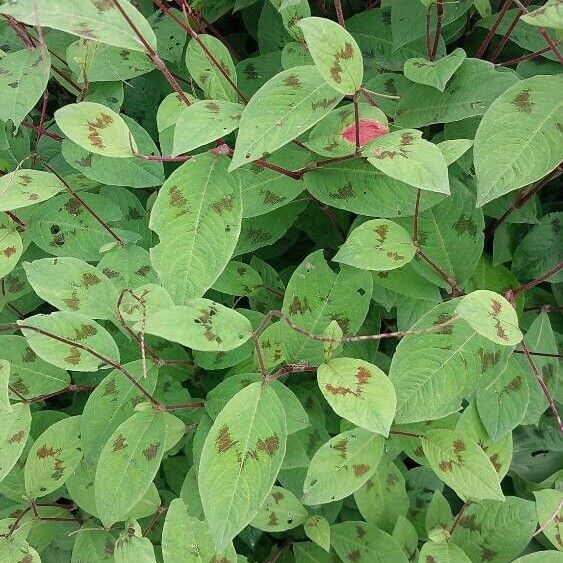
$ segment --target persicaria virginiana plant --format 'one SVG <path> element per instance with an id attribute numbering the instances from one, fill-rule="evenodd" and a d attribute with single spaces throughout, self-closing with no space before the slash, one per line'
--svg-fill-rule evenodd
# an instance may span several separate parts
<path id="1" fill-rule="evenodd" d="M 0 563 L 408 563 L 560 563 L 563 559 L 563 387 L 559 373 L 563 296 L 561 176 L 563 155 L 563 1 L 489 0 L 0 0 Z"/>

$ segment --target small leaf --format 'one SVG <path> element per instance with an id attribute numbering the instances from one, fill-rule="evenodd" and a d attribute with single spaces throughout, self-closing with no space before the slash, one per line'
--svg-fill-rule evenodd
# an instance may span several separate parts
<path id="1" fill-rule="evenodd" d="M 414 82 L 431 86 L 443 92 L 447 83 L 455 72 L 467 57 L 462 48 L 457 48 L 446 56 L 433 62 L 423 58 L 413 58 L 406 61 L 404 67 L 404 73 L 405 77 Z"/>
<path id="2" fill-rule="evenodd" d="M 372 142 L 362 152 L 373 166 L 385 174 L 422 190 L 449 194 L 450 192 L 446 160 L 438 147 L 422 138 L 422 132 L 412 129 L 404 129 L 387 134 Z"/>
<path id="3" fill-rule="evenodd" d="M 132 522 L 125 530 L 121 532 L 115 544 L 114 557 L 116 563 L 157 563 L 156 557 L 154 552 L 154 548 L 150 540 L 142 534 L 141 528 L 137 522 Z"/>
<path id="4" fill-rule="evenodd" d="M 303 487 L 304 496 L 301 501 L 307 505 L 323 504 L 342 499 L 353 493 L 367 481 L 376 469 L 382 455 L 384 446 L 384 440 L 382 436 L 361 428 L 357 428 L 337 435 L 321 446 L 312 458 Z"/>
<path id="5" fill-rule="evenodd" d="M 466 555 L 460 547 L 452 543 L 440 543 L 433 541 L 429 541 L 422 546 L 419 556 L 420 561 L 428 561 L 434 563 L 448 563 L 452 562 L 461 563 L 471 563 L 471 559 Z"/>
<path id="6" fill-rule="evenodd" d="M 455 311 L 464 320 L 478 333 L 492 341 L 505 346 L 514 346 L 522 340 L 523 336 L 518 326 L 518 320 L 516 312 L 512 306 L 505 298 L 498 294 L 487 290 L 476 290 L 462 298 Z"/>
<path id="7" fill-rule="evenodd" d="M 21 403 L 13 405 L 11 411 L 0 411 L 0 483 L 8 475 L 20 457 L 24 449 L 29 433 L 31 421 L 30 409 L 28 404 Z"/>
<path id="8" fill-rule="evenodd" d="M 538 521 L 542 528 L 542 532 L 559 551 L 563 551 L 563 541 L 562 537 L 563 531 L 563 492 L 552 489 L 542 489 L 534 492 Z"/>
<path id="9" fill-rule="evenodd" d="M 552 28 L 555 29 L 563 29 L 563 2 L 560 0 L 548 0 L 545 5 L 520 16 L 520 19 L 528 24 L 535 26 Z"/>
<path id="10" fill-rule="evenodd" d="M 304 523 L 304 531 L 308 538 L 328 552 L 330 551 L 331 542 L 330 541 L 330 524 L 322 515 L 310 515 Z"/>
<path id="11" fill-rule="evenodd" d="M 339 262 L 365 270 L 385 271 L 399 268 L 412 260 L 416 252 L 415 246 L 406 230 L 396 223 L 383 219 L 374 219 L 363 223 L 351 232 L 347 239 L 333 259 L 334 261 Z"/>
<path id="12" fill-rule="evenodd" d="M 19 169 L 4 175 L 0 179 L 0 211 L 14 210 L 22 207 L 26 207 L 49 199 L 66 188 L 53 173 L 27 169 Z"/>
<path id="13" fill-rule="evenodd" d="M 430 466 L 441 480 L 449 486 L 465 501 L 490 499 L 497 500 L 505 500 L 500 487 L 498 474 L 487 456 L 477 444 L 468 440 L 463 434 L 455 431 L 438 429 L 429 431 L 422 440 L 423 449 Z"/>
<path id="14" fill-rule="evenodd" d="M 292 529 L 304 523 L 308 515 L 307 511 L 291 491 L 275 485 L 263 504 L 254 518 L 250 523 L 250 525 L 260 530 L 268 532 L 280 532 Z"/>
<path id="15" fill-rule="evenodd" d="M 363 66 L 362 55 L 354 38 L 340 25 L 326 18 L 314 17 L 309 17 L 301 20 L 297 25 L 302 31 L 310 54 L 323 79 L 335 89 L 343 94 L 353 94 L 361 87 L 363 78 Z"/>
<path id="16" fill-rule="evenodd" d="M 65 135 L 72 141 L 91 152 L 105 156 L 124 158 L 130 157 L 137 150 L 137 146 L 127 125 L 121 116 L 109 108 L 100 104 L 92 102 L 82 102 L 68 105 L 55 111 L 55 121 Z"/>
<path id="17" fill-rule="evenodd" d="M 80 438 L 80 415 L 60 420 L 47 428 L 36 440 L 29 452 L 24 470 L 26 492 L 30 500 L 45 496 L 61 487 L 75 470 L 82 458 L 82 450 Z"/>
<path id="18" fill-rule="evenodd" d="M 101 520 L 107 528 L 116 522 L 123 520 L 146 492 L 158 471 L 164 451 L 165 431 L 165 418 L 162 413 L 151 411 L 135 413 L 118 426 L 102 449 L 97 466 L 94 483 L 96 504 Z"/>
<path id="19" fill-rule="evenodd" d="M 23 252 L 23 244 L 21 236 L 15 228 L 0 228 L 0 279 L 4 277 L 15 268 Z"/>
<path id="20" fill-rule="evenodd" d="M 317 373 L 318 385 L 325 398 L 338 415 L 358 426 L 367 430 L 387 436 L 395 413 L 396 401 L 395 391 L 392 384 L 384 372 L 374 365 L 361 360 L 350 358 L 337 358 L 319 366 Z"/>
<path id="21" fill-rule="evenodd" d="M 0 358 L 0 413 L 12 413 L 12 407 L 9 398 L 9 388 L 8 390 L 10 379 L 10 363 L 6 360 Z"/>
<path id="22" fill-rule="evenodd" d="M 443 154 L 447 164 L 449 166 L 455 162 L 469 150 L 473 145 L 473 141 L 469 139 L 454 139 L 450 140 L 447 140 L 437 144 Z"/>

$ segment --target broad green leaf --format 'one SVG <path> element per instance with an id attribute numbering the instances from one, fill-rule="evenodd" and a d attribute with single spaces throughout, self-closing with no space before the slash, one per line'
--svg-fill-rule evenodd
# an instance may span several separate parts
<path id="1" fill-rule="evenodd" d="M 563 494 L 561 491 L 552 489 L 545 489 L 534 492 L 536 503 L 537 518 L 542 528 L 542 532 L 559 551 L 563 551 L 563 542 L 562 538 L 563 528 Z"/>
<path id="2" fill-rule="evenodd" d="M 147 398 L 118 370 L 113 370 L 100 382 L 89 396 L 84 407 L 81 419 L 81 435 L 85 460 L 94 464 L 104 446 L 117 428 L 121 424 L 134 414 L 135 405 Z M 158 370 L 148 361 L 146 377 L 143 371 L 143 360 L 136 360 L 123 365 L 125 370 L 150 394 L 155 390 Z"/>
<path id="3" fill-rule="evenodd" d="M 483 115 L 492 102 L 503 92 L 508 88 L 518 82 L 518 77 L 515 72 L 504 69 L 495 69 L 493 65 L 487 61 L 469 58 L 462 63 L 445 88 L 444 93 L 430 86 L 414 84 L 402 95 L 399 101 L 395 115 L 395 124 L 400 127 L 419 127 L 435 123 L 447 123 L 461 120 L 469 117 Z"/>
<path id="4" fill-rule="evenodd" d="M 420 561 L 428 561 L 434 563 L 471 563 L 471 560 L 458 545 L 450 543 L 440 543 L 433 541 L 429 541 L 421 547 L 419 557 Z"/>
<path id="5" fill-rule="evenodd" d="M 11 413 L 12 409 L 9 398 L 9 389 L 10 373 L 11 369 L 10 364 L 7 360 L 0 359 L 0 413 Z"/>
<path id="6" fill-rule="evenodd" d="M 22 239 L 18 231 L 14 228 L 0 228 L 0 278 L 3 278 L 15 268 L 23 252 L 23 244 Z"/>
<path id="7" fill-rule="evenodd" d="M 26 339 L 20 336 L 4 335 L 0 337 L 0 356 L 9 361 L 11 366 L 10 381 L 10 386 L 22 396 L 28 399 L 58 391 L 70 385 L 70 378 L 67 372 L 60 368 L 46 362 L 37 356 L 33 350 L 29 347 Z M 16 398 L 14 394 L 11 398 Z"/>
<path id="8" fill-rule="evenodd" d="M 332 260 L 364 270 L 385 271 L 399 268 L 412 260 L 416 251 L 415 247 L 408 233 L 398 224 L 385 219 L 375 219 L 363 223 L 351 232 L 346 240 Z"/>
<path id="9" fill-rule="evenodd" d="M 343 96 L 326 83 L 317 70 L 311 66 L 301 66 L 282 71 L 261 87 L 251 99 L 243 112 L 233 158 L 229 169 L 233 170 L 273 152 L 304 132 L 318 122 L 336 106 Z"/>
<path id="10" fill-rule="evenodd" d="M 478 333 L 492 341 L 505 346 L 513 346 L 519 343 L 523 337 L 518 325 L 518 320 L 516 312 L 511 304 L 502 296 L 494 292 L 486 290 L 476 290 L 463 297 L 454 311 Z"/>
<path id="11" fill-rule="evenodd" d="M 69 257 L 48 258 L 27 262 L 23 264 L 28 279 L 37 295 L 60 310 L 74 311 L 93 319 L 116 319 L 119 294 L 111 281 L 96 268 L 81 260 Z"/>
<path id="12" fill-rule="evenodd" d="M 186 304 L 189 299 L 202 296 L 213 284 L 231 259 L 240 233 L 242 214 L 239 176 L 227 173 L 228 159 L 223 155 L 207 153 L 195 157 L 181 166 L 168 178 L 159 192 L 151 213 L 150 226 L 159 236 L 159 244 L 151 249 L 151 261 L 165 287 L 176 304 Z"/>
<path id="13" fill-rule="evenodd" d="M 563 76 L 536 76 L 521 81 L 502 93 L 493 103 L 485 114 L 477 130 L 475 138 L 474 157 L 477 182 L 477 204 L 480 206 L 507 193 L 536 181 L 555 168 L 563 159 L 563 134 L 558 126 L 563 120 L 563 101 L 555 94 L 563 88 Z M 504 147 L 503 151 L 496 150 L 500 146 Z"/>
<path id="14" fill-rule="evenodd" d="M 513 563 L 560 563 L 561 559 L 561 555 L 560 552 L 554 551 L 539 551 L 514 559 Z"/>
<path id="15" fill-rule="evenodd" d="M 302 31 L 310 54 L 323 79 L 332 87 L 343 94 L 353 94 L 361 87 L 363 78 L 363 66 L 362 55 L 354 38 L 340 25 L 329 19 L 317 17 L 309 17 L 301 20 L 297 25 Z"/>
<path id="16" fill-rule="evenodd" d="M 142 534 L 141 527 L 136 521 L 127 526 L 125 530 L 121 532 L 115 543 L 114 558 L 116 563 L 157 563 L 153 545 L 149 539 Z"/>
<path id="17" fill-rule="evenodd" d="M 308 0 L 271 0 L 272 4 L 276 7 L 288 32 L 295 38 L 298 40 L 302 40 L 303 36 L 302 30 L 297 25 L 302 19 L 307 18 L 311 15 L 311 12 Z"/>
<path id="18" fill-rule="evenodd" d="M 127 125 L 121 116 L 106 106 L 92 102 L 82 102 L 66 105 L 55 112 L 56 123 L 69 139 L 90 152 L 109 157 L 129 158 L 137 150 L 137 146 Z"/>
<path id="19" fill-rule="evenodd" d="M 493 563 L 502 563 L 512 561 L 521 553 L 530 541 L 537 525 L 534 503 L 530 501 L 508 495 L 504 502 L 486 500 L 480 503 L 473 503 L 466 508 L 458 526 L 452 537 L 454 543 L 460 546 L 472 561 L 481 561 L 485 558 Z"/>
<path id="20" fill-rule="evenodd" d="M 425 518 L 425 528 L 428 535 L 430 535 L 433 530 L 443 530 L 450 529 L 453 523 L 453 517 L 451 508 L 449 503 L 440 491 L 435 491 L 429 504 L 428 507 Z"/>
<path id="21" fill-rule="evenodd" d="M 439 429 L 428 431 L 422 440 L 423 450 L 430 466 L 439 478 L 450 487 L 464 500 L 504 500 L 500 485 L 498 476 L 490 460 L 476 442 L 469 441 L 464 434 L 456 431 Z"/>
<path id="22" fill-rule="evenodd" d="M 236 70 L 230 54 L 224 44 L 212 35 L 202 34 L 197 37 L 208 51 L 221 66 L 220 71 L 196 40 L 191 38 L 186 49 L 185 59 L 188 72 L 203 91 L 206 98 L 213 100 L 224 100 L 234 102 L 238 102 L 238 94 L 223 74 L 223 71 L 236 86 L 237 80 Z"/>
<path id="23" fill-rule="evenodd" d="M 145 48 L 114 4 L 112 0 L 85 0 L 78 2 L 71 0 L 15 0 L 1 6 L 0 13 L 12 16 L 19 21 L 33 26 L 38 25 L 59 30 L 91 40 L 137 51 L 145 51 Z M 156 38 L 149 24 L 137 9 L 128 1 L 120 0 L 120 5 L 134 25 L 143 36 L 145 40 L 152 48 L 156 48 Z"/>
<path id="24" fill-rule="evenodd" d="M 187 506 L 182 499 L 174 499 L 170 505 L 167 512 L 162 535 L 162 550 L 164 563 L 202 563 L 215 560 L 235 563 L 236 559 L 236 554 L 232 545 L 228 545 L 223 552 L 217 550 L 206 522 L 199 520 L 188 514 Z"/>
<path id="25" fill-rule="evenodd" d="M 499 439 L 518 426 L 523 420 L 527 410 L 530 394 L 527 374 L 522 367 L 512 356 L 503 371 L 497 379 L 485 388 L 476 392 L 476 406 L 478 410 L 479 416 L 489 435 L 494 440 Z"/>
<path id="26" fill-rule="evenodd" d="M 210 429 L 204 444 L 198 471 L 199 490 L 206 519 L 216 545 L 221 550 L 255 517 L 266 499 L 277 476 L 285 453 L 287 434 L 286 419 L 282 404 L 272 389 L 257 382 L 243 389 L 232 398 L 218 416 Z"/>
<path id="27" fill-rule="evenodd" d="M 96 371 L 106 362 L 80 346 L 86 347 L 101 356 L 119 362 L 119 351 L 112 337 L 102 326 L 81 314 L 60 311 L 46 315 L 40 314 L 27 318 L 19 323 L 22 331 L 34 353 L 44 360 L 60 368 L 78 371 Z M 41 331 L 54 335 L 56 339 L 41 332 Z"/>
<path id="28" fill-rule="evenodd" d="M 0 482 L 2 482 L 12 469 L 17 462 L 24 449 L 29 433 L 31 421 L 31 417 L 29 405 L 21 403 L 12 406 L 11 411 L 0 411 Z"/>
<path id="29" fill-rule="evenodd" d="M 23 538 L 17 536 L 13 537 L 5 536 L 0 538 L 0 560 L 7 563 L 41 563 L 41 559 L 36 550 L 32 547 Z"/>
<path id="30" fill-rule="evenodd" d="M 95 530 L 87 529 L 89 525 L 86 523 L 84 532 L 76 534 L 72 552 L 72 556 L 71 563 L 79 563 L 82 561 L 89 561 L 93 563 L 110 563 L 114 561 L 113 554 L 115 539 L 111 533 L 103 530 Z"/>
<path id="31" fill-rule="evenodd" d="M 295 542 L 293 545 L 293 551 L 296 563 L 326 563 L 330 561 L 329 557 L 326 552 L 321 547 L 314 543 L 310 542 Z"/>
<path id="32" fill-rule="evenodd" d="M 290 491 L 278 486 L 274 486 L 256 515 L 250 523 L 250 525 L 260 530 L 268 532 L 280 532 L 295 528 L 304 523 L 308 515 L 307 511 L 293 493 Z"/>
<path id="33" fill-rule="evenodd" d="M 157 276 L 150 263 L 150 257 L 148 251 L 141 247 L 133 245 L 117 246 L 110 251 L 105 253 L 97 265 L 97 269 L 101 271 L 105 276 L 111 280 L 112 284 L 120 290 L 128 288 L 134 290 L 138 287 L 157 282 Z"/>
<path id="34" fill-rule="evenodd" d="M 563 261 L 563 233 L 561 229 L 561 224 L 563 220 L 563 213 L 557 212 L 544 215 L 538 224 L 533 226 L 531 230 L 526 234 L 514 251 L 512 265 L 512 272 L 522 281 L 540 277 Z M 559 272 L 549 278 L 550 283 L 558 283 L 563 282 L 563 273 Z"/>
<path id="35" fill-rule="evenodd" d="M 404 554 L 410 559 L 415 555 L 418 545 L 419 538 L 418 537 L 417 531 L 412 523 L 405 517 L 399 515 L 392 536 L 402 547 Z"/>
<path id="36" fill-rule="evenodd" d="M 479 387 L 485 387 L 497 378 L 503 371 L 511 351 L 508 347 L 499 345 L 479 335 L 464 321 L 454 321 L 452 325 L 447 325 L 432 332 L 404 337 L 399 344 L 393 357 L 389 374 L 397 395 L 396 422 L 404 423 L 438 419 L 459 410 L 464 397 L 471 394 Z M 460 300 L 451 300 L 435 307 L 423 316 L 411 327 L 413 331 L 432 327 L 438 324 L 446 323 L 455 316 L 455 309 Z"/>
<path id="37" fill-rule="evenodd" d="M 251 266 L 242 262 L 232 260 L 227 265 L 224 270 L 214 284 L 212 288 L 224 294 L 238 296 L 255 294 L 262 284 L 262 279 L 256 270 Z"/>
<path id="38" fill-rule="evenodd" d="M 398 467 L 384 455 L 373 474 L 363 486 L 354 493 L 354 500 L 363 518 L 368 522 L 387 532 L 392 533 L 398 518 L 406 515 L 410 504 L 405 487 L 405 479 Z"/>
<path id="39" fill-rule="evenodd" d="M 163 413 L 153 411 L 135 412 L 117 427 L 101 451 L 95 474 L 95 491 L 96 505 L 102 522 L 108 527 L 124 519 L 145 493 L 154 479 L 160 465 L 164 451 L 165 429 L 165 418 Z"/>
<path id="40" fill-rule="evenodd" d="M 189 152 L 229 134 L 237 128 L 244 108 L 241 104 L 222 100 L 198 100 L 191 105 L 183 108 L 175 127 L 173 153 L 180 154 Z"/>
<path id="41" fill-rule="evenodd" d="M 59 179 L 52 173 L 26 169 L 20 169 L 4 175 L 0 178 L 0 211 L 13 210 L 35 204 L 49 199 L 66 188 Z"/>
<path id="42" fill-rule="evenodd" d="M 312 458 L 303 487 L 303 495 L 302 502 L 307 505 L 323 504 L 342 499 L 353 493 L 366 483 L 376 469 L 383 453 L 384 441 L 383 437 L 377 434 L 361 428 L 356 428 L 337 435 L 321 446 Z"/>
<path id="43" fill-rule="evenodd" d="M 520 19 L 528 24 L 535 26 L 552 28 L 557 29 L 563 29 L 563 4 L 562 0 L 548 0 L 545 5 L 534 10 L 526 14 L 521 15 Z"/>
<path id="44" fill-rule="evenodd" d="M 185 305 L 158 310 L 148 316 L 146 320 L 146 332 L 181 344 L 195 350 L 222 352 L 228 351 L 240 346 L 250 338 L 252 330 L 250 321 L 245 317 L 236 311 L 207 299 L 200 298 L 187 300 Z"/>
<path id="45" fill-rule="evenodd" d="M 0 118 L 4 121 L 11 120 L 17 128 L 40 99 L 47 85 L 50 72 L 50 55 L 46 49 L 32 48 L 27 48 L 16 52 L 7 54 L 0 60 L 0 75 L 2 79 L 0 83 Z M 5 5 L 0 6 L 0 12 L 4 11 Z"/>
<path id="46" fill-rule="evenodd" d="M 29 452 L 24 470 L 26 492 L 30 500 L 45 496 L 61 487 L 74 471 L 82 459 L 82 447 L 80 437 L 80 415 L 60 420 L 47 428 L 36 440 Z"/>
<path id="47" fill-rule="evenodd" d="M 392 218 L 400 216 L 414 216 L 417 189 L 412 186 L 384 174 L 362 159 L 357 159 L 333 164 L 322 167 L 307 173 L 304 178 L 308 191 L 322 202 L 336 208 L 371 217 L 385 217 Z M 428 191 L 420 200 L 420 211 L 424 211 L 444 199 L 444 195 Z"/>
<path id="48" fill-rule="evenodd" d="M 319 387 L 324 396 L 336 413 L 356 425 L 367 430 L 387 436 L 395 413 L 396 401 L 395 391 L 391 382 L 381 369 L 374 365 L 364 361 L 352 358 L 337 358 L 320 365 L 317 371 L 317 378 Z"/>
<path id="49" fill-rule="evenodd" d="M 396 563 L 407 563 L 408 561 L 400 546 L 393 537 L 369 523 L 358 521 L 347 521 L 331 526 L 331 539 L 334 549 L 342 561 L 354 561 L 360 563 L 388 563 L 392 561 Z"/>
<path id="50" fill-rule="evenodd" d="M 422 190 L 448 194 L 450 190 L 447 169 L 447 164 L 443 154 L 437 146 L 423 139 L 420 131 L 412 129 L 406 129 L 393 132 L 383 136 L 370 143 L 364 150 L 363 154 L 374 167 L 385 174 Z"/>
<path id="51" fill-rule="evenodd" d="M 304 531 L 308 538 L 328 552 L 330 549 L 331 544 L 330 539 L 330 524 L 322 515 L 310 515 L 304 523 Z"/>
<path id="52" fill-rule="evenodd" d="M 443 154 L 447 164 L 449 166 L 455 162 L 469 150 L 473 146 L 473 141 L 469 139 L 454 139 L 450 140 L 447 140 L 437 144 Z"/>
<path id="53" fill-rule="evenodd" d="M 288 283 L 284 298 L 282 310 L 295 325 L 314 334 L 322 334 L 331 321 L 336 320 L 342 329 L 345 336 L 356 334 L 366 318 L 372 291 L 372 281 L 370 273 L 343 265 L 338 275 L 329 267 L 321 251 L 316 251 L 308 256 L 297 268 Z M 288 326 L 282 328 L 282 350 L 287 362 L 306 361 L 314 365 L 322 362 L 324 356 L 323 343 L 306 338 Z"/>
<path id="54" fill-rule="evenodd" d="M 461 48 L 457 48 L 446 56 L 433 62 L 423 58 L 413 58 L 405 62 L 404 69 L 404 76 L 413 82 L 426 85 L 431 86 L 443 92 L 447 83 L 466 58 L 465 52 Z"/>

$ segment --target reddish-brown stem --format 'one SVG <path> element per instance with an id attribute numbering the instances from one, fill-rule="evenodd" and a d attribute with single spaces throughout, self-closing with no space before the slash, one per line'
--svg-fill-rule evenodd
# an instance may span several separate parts
<path id="1" fill-rule="evenodd" d="M 535 352 L 529 351 L 529 353 L 533 356 L 549 357 L 558 358 L 563 358 L 563 354 L 548 353 L 542 352 Z M 518 353 L 522 354 L 526 353 L 522 350 L 514 350 L 514 353 Z"/>
<path id="2" fill-rule="evenodd" d="M 563 306 L 547 305 L 540 305 L 542 306 L 525 307 L 524 310 L 525 312 L 532 311 L 539 311 L 548 313 L 553 312 L 559 312 L 563 311 Z"/>
<path id="3" fill-rule="evenodd" d="M 291 373 L 314 372 L 318 370 L 318 366 L 313 366 L 306 364 L 290 364 L 279 369 L 273 375 L 267 376 L 267 380 L 270 381 L 278 379 L 282 377 Z"/>
<path id="4" fill-rule="evenodd" d="M 334 0 L 334 4 L 338 23 L 343 27 L 345 27 L 345 21 L 341 3 L 341 0 Z"/>
<path id="5" fill-rule="evenodd" d="M 408 437 L 415 438 L 422 438 L 425 436 L 422 434 L 414 433 L 403 431 L 395 430 L 391 429 L 390 432 L 391 435 L 395 435 Z"/>
<path id="6" fill-rule="evenodd" d="M 31 49 L 35 47 L 25 32 L 26 31 L 22 31 L 20 22 L 18 22 L 13 18 L 11 16 L 7 16 L 6 18 L 9 25 L 14 31 L 27 48 Z"/>
<path id="7" fill-rule="evenodd" d="M 157 510 L 147 525 L 145 529 L 142 533 L 142 537 L 146 537 L 154 527 L 156 524 L 161 515 L 167 512 L 167 508 L 164 506 L 158 506 Z"/>
<path id="8" fill-rule="evenodd" d="M 10 537 L 17 529 L 19 524 L 23 518 L 32 508 L 31 506 L 28 506 L 17 516 L 14 522 L 10 525 L 9 526 L 9 531 L 7 534 L 3 534 L 0 536 L 5 537 Z"/>
<path id="9" fill-rule="evenodd" d="M 284 293 L 281 291 L 276 290 L 276 289 L 266 285 L 262 284 L 257 287 L 259 287 L 277 296 L 282 299 L 284 298 Z"/>
<path id="10" fill-rule="evenodd" d="M 43 166 L 57 177 L 65 187 L 66 191 L 92 215 L 92 216 L 115 240 L 118 244 L 122 245 L 126 244 L 124 242 L 102 218 L 94 211 L 92 207 L 88 204 L 75 192 L 61 175 L 54 169 L 44 161 L 42 161 Z"/>
<path id="11" fill-rule="evenodd" d="M 167 412 L 171 411 L 184 410 L 199 410 L 205 406 L 203 402 L 199 401 L 200 402 L 187 403 L 183 404 L 161 405 L 160 409 Z"/>
<path id="12" fill-rule="evenodd" d="M 562 174 L 562 167 L 558 165 L 558 167 L 536 183 L 529 187 L 525 188 L 517 194 L 511 205 L 492 225 L 488 231 L 486 237 L 487 238 L 493 235 L 496 230 L 507 218 L 510 214 L 519 209 L 530 199 L 542 189 L 552 180 Z"/>
<path id="13" fill-rule="evenodd" d="M 8 385 L 8 387 L 9 391 L 18 397 L 22 402 L 27 403 L 28 401 L 28 399 L 12 386 L 10 385 Z"/>
<path id="14" fill-rule="evenodd" d="M 346 239 L 346 233 L 340 224 L 334 212 L 331 207 L 317 199 L 311 195 L 310 198 L 318 205 L 325 215 L 333 227 L 338 233 L 343 241 L 347 240 Z"/>
<path id="15" fill-rule="evenodd" d="M 514 303 L 516 299 L 519 294 L 533 288 L 547 280 L 551 277 L 556 274 L 563 269 L 563 260 L 544 274 L 529 282 L 512 289 L 510 289 L 505 293 L 505 297 L 510 303 Z"/>
<path id="16" fill-rule="evenodd" d="M 559 513 L 563 507 L 563 499 L 562 499 L 555 510 L 546 521 L 541 524 L 538 529 L 534 532 L 533 537 L 535 537 L 544 531 L 547 527 L 553 520 L 557 518 Z"/>
<path id="17" fill-rule="evenodd" d="M 477 50 L 475 54 L 475 58 L 481 58 L 489 45 L 502 21 L 512 2 L 512 0 L 505 0 L 501 8 L 493 25 L 487 34 L 481 45 Z"/>
<path id="18" fill-rule="evenodd" d="M 436 9 L 437 21 L 435 34 L 432 48 L 430 56 L 430 62 L 435 60 L 439 44 L 439 40 L 441 35 L 442 30 L 443 16 L 444 11 L 443 0 L 436 0 Z"/>
<path id="19" fill-rule="evenodd" d="M 494 66 L 498 67 L 503 66 L 511 66 L 519 63 L 525 61 L 534 59 L 551 50 L 550 45 L 544 48 L 531 53 L 525 54 L 520 57 L 509 60 L 501 63 L 498 63 Z M 557 47 L 560 43 L 559 41 L 556 43 Z"/>
<path id="20" fill-rule="evenodd" d="M 563 432 L 563 424 L 556 404 L 549 390 L 536 365 L 524 340 L 521 341 L 521 348 L 525 355 L 531 370 L 543 393 L 547 401 L 557 423 L 560 431 Z"/>
<path id="21" fill-rule="evenodd" d="M 430 4 L 427 9 L 426 13 L 425 26 L 425 40 L 427 56 L 428 59 L 431 60 L 432 49 L 431 40 L 431 16 L 432 4 Z"/>
<path id="22" fill-rule="evenodd" d="M 467 501 L 462 506 L 460 510 L 456 516 L 451 527 L 449 531 L 449 535 L 451 536 L 454 532 L 461 522 L 465 511 L 471 502 Z"/>
<path id="23" fill-rule="evenodd" d="M 514 29 L 518 23 L 522 14 L 522 9 L 520 9 L 518 13 L 511 23 L 499 42 L 494 51 L 492 55 L 490 60 L 494 63 L 506 44 L 508 40 Z M 526 2 L 529 3 L 529 0 Z"/>
<path id="24" fill-rule="evenodd" d="M 54 133 L 48 131 L 32 124 L 26 122 L 22 122 L 21 125 L 43 136 L 46 136 L 61 143 L 64 139 L 64 137 Z"/>
<path id="25" fill-rule="evenodd" d="M 5 213 L 21 230 L 25 230 L 26 226 L 24 222 L 17 215 L 10 211 L 5 211 Z"/>
<path id="26" fill-rule="evenodd" d="M 359 157 L 361 149 L 360 140 L 360 119 L 359 112 L 358 93 L 356 93 L 353 98 L 354 111 L 355 129 L 355 150 L 356 148 L 355 154 Z"/>
<path id="27" fill-rule="evenodd" d="M 37 403 L 60 395 L 66 393 L 72 392 L 93 391 L 96 386 L 94 385 L 82 385 L 72 384 L 62 389 L 48 394 L 41 395 L 24 401 L 29 404 Z"/>
<path id="28" fill-rule="evenodd" d="M 135 152 L 134 151 L 134 156 L 137 158 L 148 161 L 167 162 L 184 162 L 192 159 L 194 157 L 187 155 L 168 156 L 162 155 L 145 155 Z"/>

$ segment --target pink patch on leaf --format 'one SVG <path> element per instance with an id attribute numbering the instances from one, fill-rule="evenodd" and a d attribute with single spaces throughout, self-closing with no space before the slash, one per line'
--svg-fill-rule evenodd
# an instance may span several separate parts
<path id="1" fill-rule="evenodd" d="M 374 139 L 383 136 L 389 132 L 389 128 L 376 120 L 370 119 L 359 119 L 359 142 L 361 147 Z M 352 144 L 355 144 L 356 140 L 356 128 L 355 124 L 352 124 L 342 131 L 341 137 Z"/>

